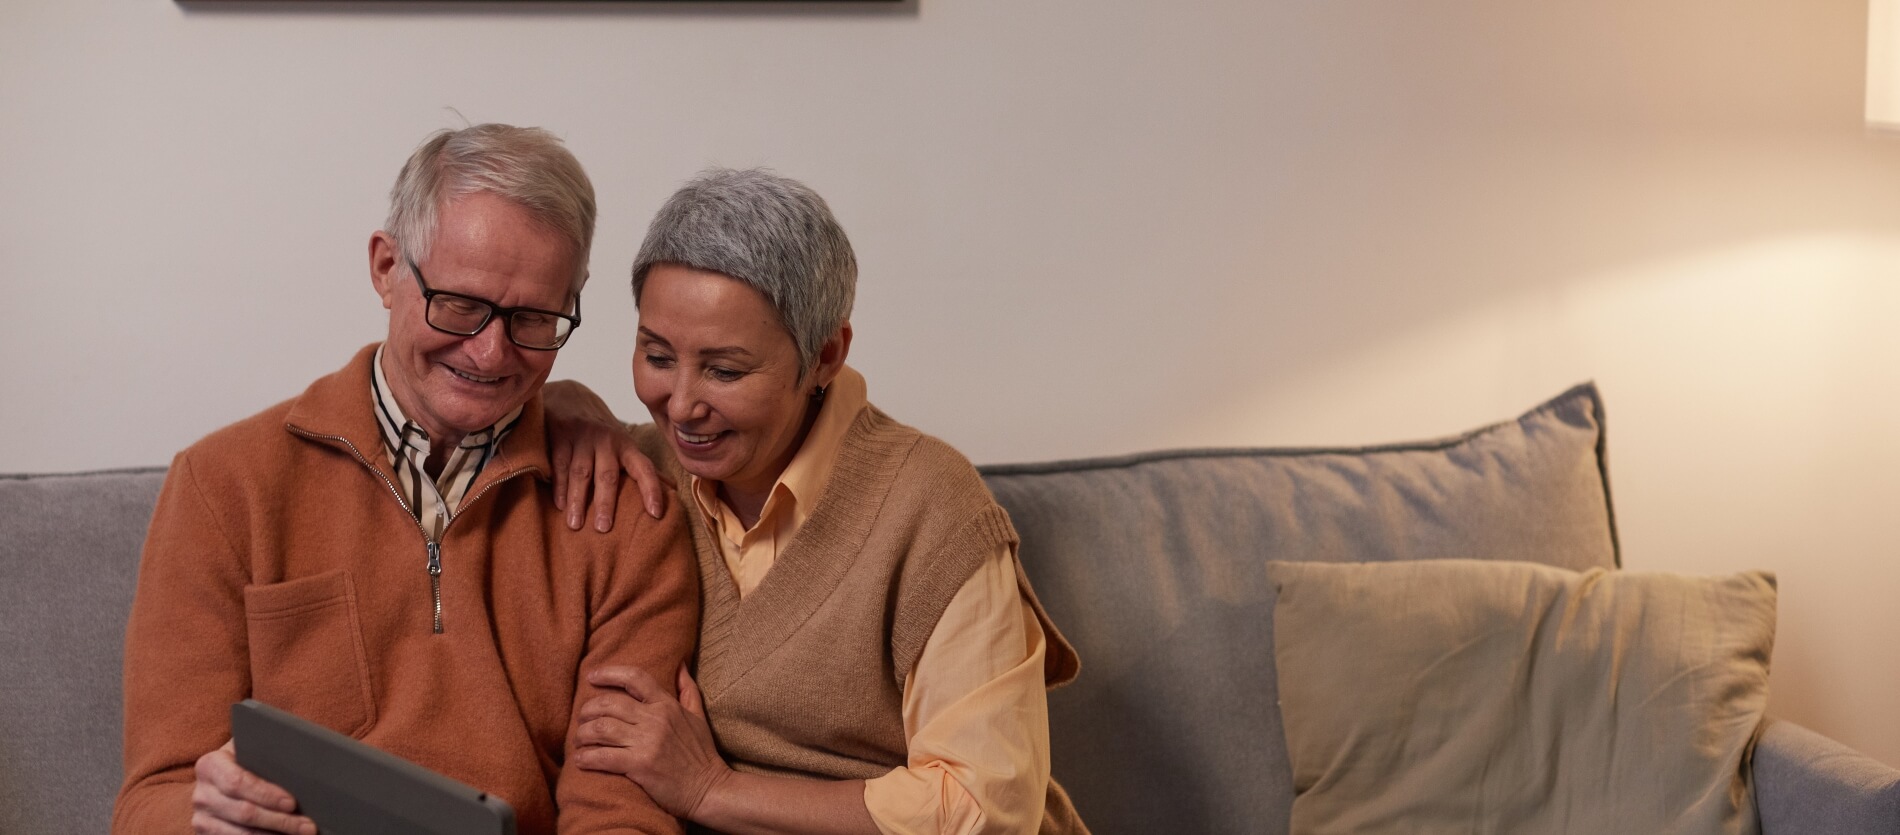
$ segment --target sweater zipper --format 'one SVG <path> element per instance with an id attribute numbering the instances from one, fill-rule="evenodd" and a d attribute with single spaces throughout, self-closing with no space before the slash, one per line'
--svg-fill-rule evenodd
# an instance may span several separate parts
<path id="1" fill-rule="evenodd" d="M 432 598 L 432 634 L 443 634 L 443 612 L 440 575 L 442 571 L 440 545 L 422 526 L 418 518 L 416 528 L 424 540 L 427 559 L 427 572 L 430 578 Z M 349 439 L 342 436 L 313 433 L 293 426 L 286 426 L 290 431 L 308 438 L 336 442 L 347 448 L 358 461 L 380 479 L 404 511 L 414 519 L 418 516 L 403 498 L 399 490 L 388 477 L 376 469 Z M 509 472 L 489 483 L 473 496 L 464 499 L 462 506 L 463 510 L 500 483 L 532 469 L 524 467 Z M 444 526 L 444 534 L 454 522 L 453 516 Z"/>
<path id="2" fill-rule="evenodd" d="M 433 634 L 439 634 L 443 633 L 442 618 L 442 605 L 440 580 L 441 568 L 439 543 L 430 540 L 427 544 L 428 560 L 428 573 L 430 577 L 433 605 Z"/>
<path id="3" fill-rule="evenodd" d="M 437 541 L 431 540 L 427 542 L 428 558 L 428 572 L 430 576 L 434 610 L 433 633 L 443 634 L 441 587 L 440 577 L 442 569 L 440 547 Z M 459 508 L 443 525 L 443 537 L 461 514 L 495 486 L 522 473 L 531 471 L 532 468 L 520 468 L 504 474 L 491 481 L 475 494 L 464 498 Z"/>

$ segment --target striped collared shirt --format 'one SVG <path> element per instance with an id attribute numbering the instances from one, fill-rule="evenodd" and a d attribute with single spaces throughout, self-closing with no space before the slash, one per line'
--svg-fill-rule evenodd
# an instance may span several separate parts
<path id="1" fill-rule="evenodd" d="M 389 462 L 397 475 L 397 487 L 418 523 L 431 542 L 439 541 L 446 526 L 458 510 L 469 489 L 523 413 L 520 406 L 489 428 L 466 435 L 448 456 L 439 477 L 428 478 L 425 465 L 431 451 L 431 440 L 425 430 L 406 418 L 386 380 L 382 364 L 382 350 L 379 346 L 373 361 L 372 398 Z"/>

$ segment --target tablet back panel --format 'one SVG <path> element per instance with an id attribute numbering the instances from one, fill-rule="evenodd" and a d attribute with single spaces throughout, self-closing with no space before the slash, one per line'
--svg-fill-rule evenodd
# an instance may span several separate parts
<path id="1" fill-rule="evenodd" d="M 515 835 L 513 810 L 506 802 L 396 756 L 263 703 L 248 698 L 232 706 L 232 726 L 239 765 L 286 790 L 297 799 L 301 813 L 313 819 L 325 835 Z"/>

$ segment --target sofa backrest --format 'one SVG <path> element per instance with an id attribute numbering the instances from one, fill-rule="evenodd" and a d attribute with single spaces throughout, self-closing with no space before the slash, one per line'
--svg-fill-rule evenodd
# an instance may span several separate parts
<path id="1" fill-rule="evenodd" d="M 143 540 L 164 475 L 162 467 L 58 476 L 0 476 L 0 834 L 106 832 L 121 773 L 121 649 Z"/>
<path id="2" fill-rule="evenodd" d="M 1602 411 L 1594 388 L 1583 385 L 1513 421 L 1441 441 L 1360 449 L 1183 451 L 1052 464 L 986 466 L 984 476 L 1022 535 L 1021 557 L 1045 605 L 1083 656 L 1081 679 L 1050 695 L 1055 772 L 1096 833 L 1203 832 L 1285 832 L 1292 788 L 1276 697 L 1272 650 L 1272 595 L 1263 570 L 1267 559 L 1379 560 L 1449 557 L 1534 559 L 1574 569 L 1618 562 L 1602 448 Z M 121 647 L 143 538 L 165 471 L 152 468 L 71 475 L 0 476 L 0 834 L 104 832 L 121 772 Z"/>
<path id="3" fill-rule="evenodd" d="M 1268 560 L 1373 561 L 1440 558 L 1528 559 L 1574 569 L 1617 565 L 1618 553 L 1606 476 L 1601 405 L 1593 385 L 1573 389 L 1517 419 L 1439 441 L 1356 449 L 1183 451 L 1049 464 L 984 466 L 984 477 L 1021 534 L 1020 556 L 1040 598 L 1082 657 L 1081 677 L 1050 695 L 1054 773 L 1096 833 L 1281 833 L 1287 830 L 1293 787 L 1277 700 Z"/>

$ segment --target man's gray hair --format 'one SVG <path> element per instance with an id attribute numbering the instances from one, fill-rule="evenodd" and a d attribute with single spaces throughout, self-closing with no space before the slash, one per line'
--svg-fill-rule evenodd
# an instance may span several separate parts
<path id="1" fill-rule="evenodd" d="M 767 298 L 799 351 L 802 373 L 815 367 L 822 344 L 849 318 L 854 299 L 857 265 L 850 243 L 824 200 L 806 185 L 764 169 L 736 170 L 716 168 L 703 171 L 669 198 L 654 218 L 632 268 L 632 289 L 638 307 L 649 270 L 656 264 L 668 263 L 719 273 L 747 284 Z"/>
<path id="2" fill-rule="evenodd" d="M 588 258 L 596 222 L 596 204 L 593 186 L 579 162 L 555 135 L 543 129 L 490 123 L 433 133 L 406 161 L 390 194 L 391 205 L 384 229 L 396 238 L 399 255 L 419 263 L 427 259 L 437 231 L 441 206 L 448 202 L 473 193 L 490 193 L 521 207 L 542 226 L 570 240 L 576 260 L 571 286 L 577 293 L 586 279 Z"/>

